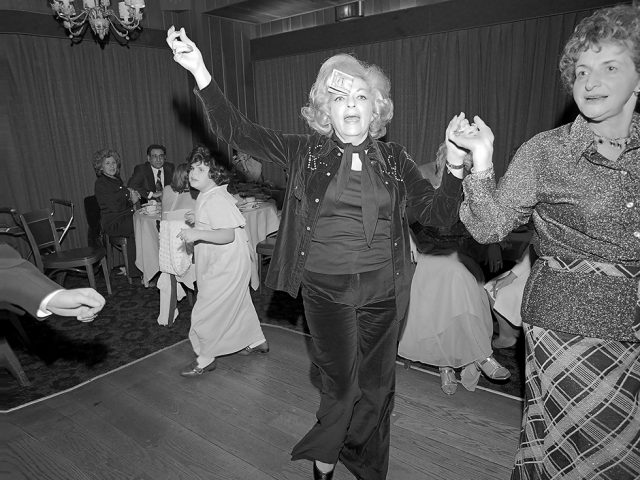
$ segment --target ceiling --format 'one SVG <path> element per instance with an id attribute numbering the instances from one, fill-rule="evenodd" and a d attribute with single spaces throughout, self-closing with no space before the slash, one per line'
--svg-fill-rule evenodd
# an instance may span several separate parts
<path id="1" fill-rule="evenodd" d="M 307 13 L 350 3 L 354 0 L 245 0 L 227 6 L 206 11 L 206 14 L 217 16 L 254 24 L 260 24 Z"/>

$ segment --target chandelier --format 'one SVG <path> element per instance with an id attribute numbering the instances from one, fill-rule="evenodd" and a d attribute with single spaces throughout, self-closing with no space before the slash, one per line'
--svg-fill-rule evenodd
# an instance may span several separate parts
<path id="1" fill-rule="evenodd" d="M 129 34 L 133 31 L 140 28 L 139 24 L 142 19 L 142 13 L 141 9 L 145 7 L 144 0 L 126 0 L 118 2 L 119 16 L 110 8 L 111 0 L 82 0 L 83 6 L 82 11 L 78 14 L 73 4 L 74 0 L 52 0 L 51 7 L 55 14 L 56 19 L 62 21 L 64 28 L 68 30 L 70 39 L 75 42 L 79 42 L 86 29 L 87 20 L 95 36 L 96 35 L 102 43 L 111 30 L 126 41 L 130 39 Z"/>

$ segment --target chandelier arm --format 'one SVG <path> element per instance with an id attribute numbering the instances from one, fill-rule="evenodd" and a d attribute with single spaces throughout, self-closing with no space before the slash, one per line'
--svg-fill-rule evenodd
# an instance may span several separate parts
<path id="1" fill-rule="evenodd" d="M 65 27 L 68 31 L 72 40 L 80 41 L 87 28 L 87 24 L 89 24 L 94 34 L 99 37 L 100 42 L 102 42 L 110 29 L 119 36 L 129 41 L 129 33 L 140 28 L 140 22 L 142 19 L 142 13 L 139 6 L 134 8 L 128 5 L 128 12 L 122 13 L 124 5 L 120 5 L 122 18 L 118 17 L 115 12 L 102 2 L 93 7 L 85 7 L 83 11 L 76 15 L 71 14 L 73 7 L 64 8 L 62 0 L 52 0 L 51 7 L 54 11 L 57 19 L 62 21 Z"/>
<path id="2" fill-rule="evenodd" d="M 111 30 L 113 31 L 119 36 L 123 38 L 127 38 L 129 33 L 128 29 L 126 32 L 121 32 L 115 24 L 110 20 L 109 19 L 109 23 L 111 26 Z"/>
<path id="3" fill-rule="evenodd" d="M 66 14 L 57 13 L 58 18 L 68 23 L 73 26 L 85 24 L 87 20 L 89 13 L 88 11 L 84 11 L 79 14 L 74 16 L 70 16 Z"/>
<path id="4" fill-rule="evenodd" d="M 78 25 L 74 25 L 68 28 L 68 30 L 73 37 L 76 37 L 81 35 L 86 30 L 87 24 L 83 23 Z"/>
<path id="5" fill-rule="evenodd" d="M 87 17 L 89 13 L 88 11 L 84 11 L 74 16 L 67 15 L 58 13 L 58 16 L 70 22 L 77 23 L 78 23 L 78 20 L 82 18 L 79 23 L 82 23 L 86 21 L 86 17 Z"/>
<path id="6" fill-rule="evenodd" d="M 109 11 L 106 17 L 109 22 L 114 29 L 123 37 L 125 37 L 131 31 L 137 28 L 139 21 L 134 25 L 123 21 L 118 18 L 113 11 Z M 118 27 L 121 27 L 127 30 L 127 32 L 123 34 Z"/>

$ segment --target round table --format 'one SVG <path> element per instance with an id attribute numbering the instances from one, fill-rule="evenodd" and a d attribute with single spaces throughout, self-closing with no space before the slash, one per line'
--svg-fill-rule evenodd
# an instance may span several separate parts
<path id="1" fill-rule="evenodd" d="M 157 222 L 161 220 L 161 214 L 147 214 L 145 210 L 141 209 L 134 213 L 133 217 L 136 247 L 136 265 L 142 272 L 144 285 L 147 286 L 153 277 L 160 271 L 159 264 L 159 234 Z M 255 252 L 256 245 L 270 234 L 278 230 L 280 219 L 274 202 L 259 202 L 245 206 L 241 206 L 240 210 L 246 220 L 246 227 L 250 243 L 251 250 Z M 257 265 L 253 265 L 257 273 Z"/>
<path id="2" fill-rule="evenodd" d="M 161 221 L 161 215 L 158 213 L 149 214 L 143 209 L 139 209 L 133 214 L 134 231 L 136 246 L 136 257 L 135 264 L 141 271 L 143 275 L 143 283 L 147 288 L 152 278 L 160 271 L 159 266 L 159 234 L 157 222 Z"/>

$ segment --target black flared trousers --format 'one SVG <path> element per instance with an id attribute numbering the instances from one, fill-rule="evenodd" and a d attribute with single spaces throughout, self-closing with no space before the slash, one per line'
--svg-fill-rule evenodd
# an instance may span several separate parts
<path id="1" fill-rule="evenodd" d="M 311 359 L 319 369 L 322 385 L 320 404 L 317 414 L 317 422 L 313 427 L 293 449 L 292 459 L 317 460 L 328 463 L 336 463 L 338 459 L 359 479 L 382 480 L 386 478 L 388 466 L 391 415 L 395 390 L 395 364 L 399 331 L 392 266 L 357 274 L 331 275 L 304 271 L 302 293 L 306 318 L 312 339 Z"/>

